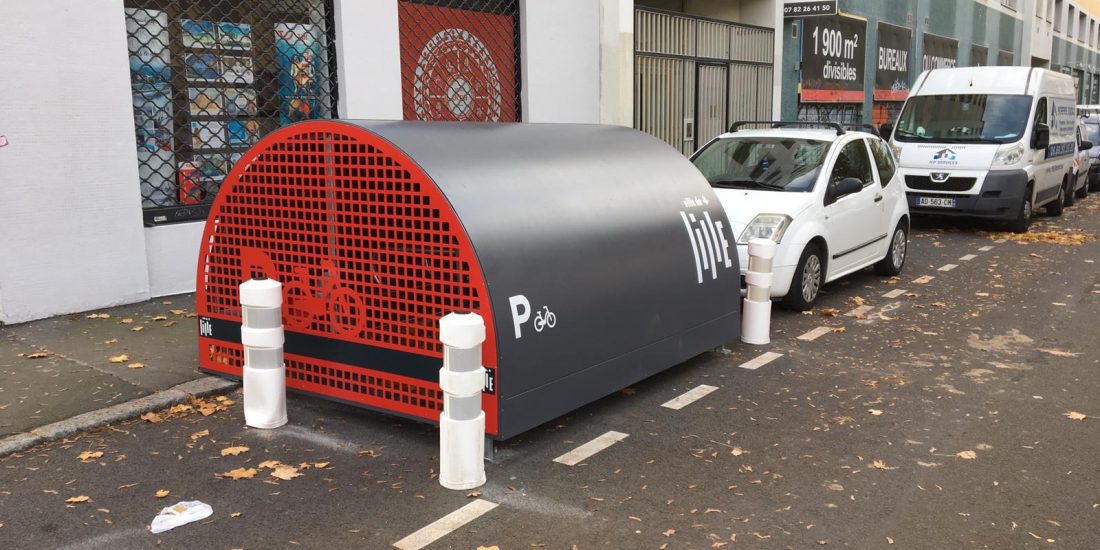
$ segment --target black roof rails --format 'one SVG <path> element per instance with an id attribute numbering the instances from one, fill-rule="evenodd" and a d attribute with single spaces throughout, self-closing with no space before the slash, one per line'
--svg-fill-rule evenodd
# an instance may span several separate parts
<path id="1" fill-rule="evenodd" d="M 878 128 L 870 124 L 858 123 L 846 123 L 842 125 L 847 128 L 856 129 L 862 129 L 866 130 L 873 135 L 881 137 Z"/>
<path id="2" fill-rule="evenodd" d="M 730 127 L 729 132 L 737 132 L 742 126 L 755 125 L 771 125 L 772 128 L 776 128 L 800 126 L 811 127 L 826 127 L 834 129 L 838 136 L 844 135 L 845 131 L 841 124 L 834 122 L 820 122 L 798 121 L 737 121 Z"/>

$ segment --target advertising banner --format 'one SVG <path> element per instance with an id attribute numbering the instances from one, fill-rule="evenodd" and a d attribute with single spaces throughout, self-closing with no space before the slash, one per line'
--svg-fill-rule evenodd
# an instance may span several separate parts
<path id="1" fill-rule="evenodd" d="M 173 205 L 172 196 L 155 191 L 170 188 L 175 172 L 173 109 L 171 99 L 168 17 L 164 11 L 127 8 L 126 21 L 139 172 L 144 207 Z"/>
<path id="2" fill-rule="evenodd" d="M 323 71 L 322 62 L 324 58 L 325 39 L 321 28 L 314 24 L 276 23 L 275 28 L 275 58 L 278 69 L 278 93 L 280 100 L 280 126 L 300 121 L 320 118 L 319 101 L 322 91 L 317 77 Z M 234 67 L 230 73 L 236 81 L 252 81 L 251 59 L 246 58 L 233 58 Z"/>
<path id="3" fill-rule="evenodd" d="M 922 60 L 922 70 L 927 70 L 943 68 L 953 68 L 957 67 L 958 61 L 958 41 L 956 40 L 925 33 Z"/>
<path id="4" fill-rule="evenodd" d="M 866 24 L 864 20 L 840 16 L 810 18 L 802 20 L 802 61 L 800 98 L 802 102 L 858 103 L 864 100 L 866 33 Z"/>
<path id="5" fill-rule="evenodd" d="M 977 44 L 972 44 L 970 48 L 970 66 L 975 67 L 988 66 L 988 48 Z"/>
<path id="6" fill-rule="evenodd" d="M 831 16 L 837 14 L 837 0 L 788 0 L 783 4 L 784 12 L 784 18 L 795 18 L 811 16 Z"/>
<path id="7" fill-rule="evenodd" d="M 912 45 L 912 33 L 911 29 L 880 22 L 877 27 L 877 42 L 876 71 L 874 91 L 874 101 L 903 101 L 907 98 L 909 91 L 909 62 Z"/>
<path id="8" fill-rule="evenodd" d="M 475 121 L 517 122 L 518 93 L 516 84 L 515 20 L 512 16 L 408 2 L 399 2 L 399 12 L 404 119 L 411 120 Z"/>

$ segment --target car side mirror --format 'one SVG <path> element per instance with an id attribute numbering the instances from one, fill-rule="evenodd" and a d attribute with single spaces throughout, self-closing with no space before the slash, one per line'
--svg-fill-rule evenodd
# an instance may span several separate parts
<path id="1" fill-rule="evenodd" d="M 1093 143 L 1089 141 L 1082 141 L 1079 147 L 1080 151 L 1085 151 L 1089 150 L 1093 148 Z"/>
<path id="2" fill-rule="evenodd" d="M 1048 125 L 1043 123 L 1037 123 L 1033 130 L 1031 142 L 1031 149 L 1045 149 L 1049 146 L 1050 134 L 1050 130 Z"/>
<path id="3" fill-rule="evenodd" d="M 860 192 L 863 188 L 863 182 L 857 178 L 849 177 L 841 180 L 836 185 L 831 187 L 827 203 L 831 203 L 845 196 Z"/>

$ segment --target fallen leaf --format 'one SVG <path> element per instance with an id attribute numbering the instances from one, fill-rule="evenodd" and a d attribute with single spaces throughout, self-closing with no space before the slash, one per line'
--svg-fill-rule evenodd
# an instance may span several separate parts
<path id="1" fill-rule="evenodd" d="M 163 315 L 159 315 L 154 317 L 153 316 L 153 321 L 163 321 L 167 320 L 167 316 Z"/>
<path id="2" fill-rule="evenodd" d="M 670 537 L 676 533 L 676 529 L 669 529 L 665 531 L 662 534 L 667 537 Z"/>
<path id="3" fill-rule="evenodd" d="M 851 302 L 857 307 L 861 306 L 865 304 L 865 299 L 860 296 L 856 296 L 852 298 L 851 297 Z"/>
<path id="4" fill-rule="evenodd" d="M 869 409 L 868 411 L 871 415 L 875 416 L 879 416 L 883 414 L 883 410 L 873 409 Z"/>
<path id="5" fill-rule="evenodd" d="M 152 423 L 160 423 L 163 419 L 159 415 L 153 412 L 148 412 L 141 415 L 139 419 Z"/>
<path id="6" fill-rule="evenodd" d="M 37 351 L 39 352 L 34 352 L 26 355 L 26 358 L 33 359 L 49 357 L 50 353 L 46 351 Z"/>
<path id="7" fill-rule="evenodd" d="M 234 446 L 232 447 L 225 448 L 220 451 L 221 456 L 236 456 L 242 453 L 249 451 L 249 447 L 245 446 Z"/>
<path id="8" fill-rule="evenodd" d="M 963 459 L 969 460 L 976 459 L 977 456 L 975 452 L 971 450 L 968 450 L 959 452 L 956 456 Z"/>
<path id="9" fill-rule="evenodd" d="M 887 468 L 885 464 L 884 461 L 880 460 L 874 460 L 872 463 L 872 468 L 882 470 L 888 469 Z"/>
<path id="10" fill-rule="evenodd" d="M 492 546 L 482 546 L 478 545 L 477 550 L 500 550 L 499 546 L 494 545 Z"/>
<path id="11" fill-rule="evenodd" d="M 155 497 L 159 499 L 159 498 L 163 498 L 168 496 L 170 493 L 170 491 L 165 489 L 160 489 L 155 492 Z"/>
<path id="12" fill-rule="evenodd" d="M 323 469 L 327 467 L 331 463 L 327 462 L 316 462 L 312 464 L 312 466 L 319 469 Z"/>
<path id="13" fill-rule="evenodd" d="M 830 308 L 824 308 L 820 311 L 820 315 L 824 317 L 836 317 L 839 313 L 838 309 Z"/>
<path id="14" fill-rule="evenodd" d="M 287 481 L 293 479 L 302 475 L 296 467 L 288 465 L 278 465 L 270 474 L 271 476 L 281 480 L 285 480 Z"/>
<path id="15" fill-rule="evenodd" d="M 65 500 L 66 503 L 81 503 L 88 502 L 91 497 L 84 495 L 77 496 L 71 497 Z"/>
<path id="16" fill-rule="evenodd" d="M 98 458 L 102 457 L 104 453 L 101 451 L 86 451 L 81 453 L 78 457 L 81 461 L 86 462 L 90 462 Z"/>
<path id="17" fill-rule="evenodd" d="M 476 498 L 481 496 L 481 492 L 473 491 L 466 494 L 466 497 L 471 498 Z"/>
<path id="18" fill-rule="evenodd" d="M 127 368 L 132 369 L 140 369 L 145 367 L 146 366 L 142 363 L 137 362 L 127 365 Z"/>
<path id="19" fill-rule="evenodd" d="M 235 480 L 244 479 L 252 479 L 258 471 L 254 468 L 245 468 L 241 467 L 221 474 L 223 477 L 227 477 Z"/>
<path id="20" fill-rule="evenodd" d="M 736 457 L 744 454 L 744 451 L 739 447 L 735 447 L 731 450 L 731 454 Z"/>
<path id="21" fill-rule="evenodd" d="M 126 354 L 122 354 L 117 356 L 113 356 L 109 358 L 109 362 L 114 363 L 123 363 L 129 361 L 129 356 Z"/>
<path id="22" fill-rule="evenodd" d="M 847 331 L 846 327 L 842 326 L 834 328 L 833 328 L 832 332 L 839 333 L 843 333 Z"/>
<path id="23" fill-rule="evenodd" d="M 118 343 L 118 339 L 117 338 L 114 338 L 104 341 L 104 344 L 113 344 Z"/>
<path id="24" fill-rule="evenodd" d="M 142 331 L 144 327 L 142 326 L 135 326 L 131 328 L 132 333 L 133 332 L 138 332 Z"/>
<path id="25" fill-rule="evenodd" d="M 893 539 L 890 537 L 885 537 L 885 539 L 887 542 L 887 543 L 891 545 L 894 544 L 894 539 Z"/>
<path id="26" fill-rule="evenodd" d="M 119 486 L 115 489 L 125 489 L 134 487 L 138 485 L 138 483 L 130 483 L 132 484 L 127 484 Z"/>
<path id="27" fill-rule="evenodd" d="M 1057 349 L 1041 348 L 1040 347 L 1039 351 L 1052 355 L 1059 357 L 1076 357 L 1080 355 L 1080 353 L 1069 352 Z"/>
<path id="28" fill-rule="evenodd" d="M 193 433 L 190 437 L 193 441 L 209 435 L 209 431 L 208 429 L 204 429 L 204 430 L 197 432 Z"/>
<path id="29" fill-rule="evenodd" d="M 230 515 L 231 518 L 235 518 L 241 516 L 241 512 L 234 512 L 230 514 Z"/>
<path id="30" fill-rule="evenodd" d="M 133 320 L 132 318 L 125 318 L 121 320 L 120 323 L 125 324 L 130 324 L 134 321 Z"/>
<path id="31" fill-rule="evenodd" d="M 1083 420 L 1088 416 L 1078 412 L 1071 411 L 1064 413 L 1064 416 L 1072 420 Z"/>
<path id="32" fill-rule="evenodd" d="M 380 452 L 373 449 L 369 449 L 367 450 L 359 451 L 357 456 L 375 457 L 380 456 Z"/>
<path id="33" fill-rule="evenodd" d="M 170 310 L 170 312 L 175 315 L 181 315 L 185 314 L 185 310 L 179 309 L 174 309 Z"/>
<path id="34" fill-rule="evenodd" d="M 282 464 L 279 460 L 268 460 L 260 463 L 257 467 L 261 469 L 268 468 L 274 469 Z"/>
<path id="35" fill-rule="evenodd" d="M 172 320 L 164 323 L 162 326 L 167 328 L 170 327 L 174 326 L 176 323 L 176 321 Z"/>
<path id="36" fill-rule="evenodd" d="M 933 307 L 942 308 L 946 308 L 947 304 L 943 302 L 935 302 L 931 304 Z"/>
<path id="37" fill-rule="evenodd" d="M 211 403 L 204 403 L 198 407 L 198 412 L 204 416 L 209 416 L 218 411 L 217 406 Z"/>
<path id="38" fill-rule="evenodd" d="M 178 414 L 191 411 L 194 408 L 187 404 L 178 404 L 173 406 L 169 409 L 169 413 L 174 414 Z"/>

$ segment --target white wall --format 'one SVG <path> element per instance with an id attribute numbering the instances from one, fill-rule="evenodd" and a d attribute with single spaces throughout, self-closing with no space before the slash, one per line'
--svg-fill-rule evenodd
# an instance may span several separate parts
<path id="1" fill-rule="evenodd" d="M 150 296 L 155 297 L 194 292 L 199 251 L 205 222 L 190 222 L 145 228 L 146 253 L 148 260 L 148 269 Z"/>
<path id="2" fill-rule="evenodd" d="M 398 16 L 397 0 L 335 0 L 334 13 L 337 41 L 337 62 L 339 93 L 338 111 L 341 118 L 356 119 L 388 119 L 399 120 L 403 117 Z"/>
<path id="3" fill-rule="evenodd" d="M 634 77 L 633 73 L 634 53 L 634 11 L 633 0 L 600 0 L 600 106 L 599 121 L 604 124 L 627 126 L 633 126 L 634 92 Z"/>
<path id="4" fill-rule="evenodd" d="M 0 149 L 0 322 L 11 323 L 146 299 L 149 295 L 124 16 L 122 0 L 83 1 L 40 0 L 32 1 L 0 1 L 0 18 L 4 28 L 0 51 L 0 132 L 11 144 Z"/>
<path id="5" fill-rule="evenodd" d="M 521 100 L 524 122 L 567 122 L 594 123 L 600 120 L 600 46 L 599 3 L 592 0 L 521 0 L 520 5 L 522 91 Z"/>

